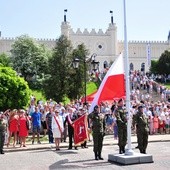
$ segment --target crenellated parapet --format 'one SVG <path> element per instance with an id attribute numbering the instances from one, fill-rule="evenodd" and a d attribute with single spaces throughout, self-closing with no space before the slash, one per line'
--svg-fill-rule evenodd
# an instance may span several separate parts
<path id="1" fill-rule="evenodd" d="M 84 36 L 90 35 L 93 36 L 97 36 L 108 35 L 106 31 L 104 34 L 104 32 L 102 29 L 96 30 L 94 28 L 90 30 L 92 31 L 89 31 L 86 27 L 82 32 L 80 28 L 78 28 L 74 33 L 73 29 L 70 29 L 69 34 L 72 35 L 76 35 L 74 36 L 79 35 L 83 35 L 81 36 L 85 35 Z"/>
<path id="2" fill-rule="evenodd" d="M 111 34 L 107 31 L 109 30 L 104 31 L 101 29 L 97 30 L 93 28 L 93 30 L 92 28 L 90 32 L 86 27 L 83 31 L 79 28 L 75 31 L 72 29 L 69 30 L 69 34 L 72 35 L 76 36 L 77 35 L 88 36 L 86 35 L 95 36 L 106 36 Z"/>
<path id="3" fill-rule="evenodd" d="M 55 39 L 51 38 L 46 38 L 48 39 L 44 38 L 38 38 L 34 40 L 39 41 L 55 41 Z"/>
<path id="4" fill-rule="evenodd" d="M 0 39 L 3 40 L 10 40 L 8 41 L 12 40 L 10 41 L 15 41 L 16 39 L 17 38 L 9 37 L 1 37 Z"/>
<path id="5" fill-rule="evenodd" d="M 55 41 L 55 39 L 49 38 L 34 38 L 36 42 L 37 41 L 50 41 L 48 42 L 52 41 Z M 17 40 L 17 38 L 9 37 L 1 37 L 0 40 L 4 41 L 2 40 L 6 41 L 5 40 L 9 41 L 13 41 Z"/>
<path id="6" fill-rule="evenodd" d="M 131 40 L 127 42 L 130 44 L 164 44 L 169 42 L 167 41 L 139 41 L 135 40 Z M 124 41 L 120 40 L 119 39 L 118 43 L 124 43 Z"/>

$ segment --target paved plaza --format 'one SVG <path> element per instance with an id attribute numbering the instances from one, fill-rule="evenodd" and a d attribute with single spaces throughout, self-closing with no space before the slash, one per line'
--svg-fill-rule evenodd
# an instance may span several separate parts
<path id="1" fill-rule="evenodd" d="M 47 149 L 39 150 L 12 152 L 7 153 L 4 155 L 0 155 L 0 164 L 2 170 L 19 170 L 17 169 L 26 170 L 46 170 L 51 169 L 49 170 L 60 169 L 101 169 L 132 170 L 147 170 L 151 169 L 158 170 L 168 170 L 170 166 L 170 146 L 169 142 L 154 142 L 149 144 L 147 151 L 148 153 L 153 155 L 154 163 L 143 164 L 139 164 L 126 166 L 118 165 L 111 163 L 107 161 L 109 152 L 114 154 L 118 152 L 118 146 L 114 145 L 103 146 L 103 154 L 104 160 L 98 161 L 94 160 L 93 149 L 94 148 L 90 147 L 88 149 L 70 150 L 63 148 L 59 151 L 55 151 L 55 149 Z M 134 149 L 137 144 L 132 144 L 132 147 L 136 153 L 139 149 Z"/>
<path id="2" fill-rule="evenodd" d="M 156 170 L 168 170 L 170 166 L 170 135 L 159 135 L 149 136 L 149 142 L 148 146 L 147 153 L 153 156 L 154 163 L 143 164 L 139 164 L 126 166 L 119 165 L 112 163 L 108 162 L 108 154 L 114 154 L 118 153 L 117 141 L 113 140 L 112 135 L 109 135 L 105 137 L 102 155 L 104 159 L 99 161 L 94 160 L 94 156 L 93 151 L 92 142 L 88 142 L 88 149 L 83 149 L 79 147 L 79 150 L 67 150 L 68 142 L 64 143 L 61 143 L 61 151 L 55 151 L 54 145 L 45 143 L 40 145 L 38 144 L 31 145 L 28 144 L 24 152 L 23 148 L 16 147 L 15 149 L 11 147 L 10 149 L 5 148 L 5 155 L 0 155 L 0 164 L 2 170 L 16 170 L 20 169 L 25 170 L 30 170 L 34 169 L 36 170 L 71 169 L 100 169 L 133 170 L 153 169 Z M 136 152 L 140 152 L 134 147 L 137 145 L 136 140 L 136 136 L 132 136 L 131 141 L 132 139 L 132 149 Z"/>

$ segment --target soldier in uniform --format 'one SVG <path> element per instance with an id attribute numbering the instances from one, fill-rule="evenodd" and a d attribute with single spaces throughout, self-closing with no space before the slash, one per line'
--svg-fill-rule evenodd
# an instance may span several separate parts
<path id="1" fill-rule="evenodd" d="M 126 111 L 124 107 L 123 109 L 124 103 L 123 99 L 120 99 L 118 102 L 118 106 L 116 110 L 115 111 L 116 120 L 118 128 L 118 142 L 119 150 L 119 154 L 121 154 L 125 153 L 125 146 L 127 142 L 127 124 Z"/>
<path id="2" fill-rule="evenodd" d="M 140 152 L 141 153 L 142 153 L 146 154 L 146 150 L 148 143 L 148 135 L 149 131 L 148 124 L 147 120 L 143 113 L 143 106 L 139 106 L 138 109 L 138 111 L 136 115 L 136 123 L 137 133 L 138 145 Z"/>
<path id="3" fill-rule="evenodd" d="M 3 116 L 1 113 L 0 118 L 0 154 L 4 154 L 3 148 L 5 139 L 5 130 L 6 128 L 4 123 L 3 122 Z"/>
<path id="4" fill-rule="evenodd" d="M 99 112 L 99 107 L 97 104 L 94 108 L 94 111 L 88 115 L 88 118 L 90 118 L 92 123 L 92 127 L 93 141 L 94 144 L 93 149 L 95 156 L 95 160 L 103 160 L 102 156 L 101 155 L 102 148 L 103 144 L 103 138 L 105 134 L 105 118 L 103 114 Z"/>

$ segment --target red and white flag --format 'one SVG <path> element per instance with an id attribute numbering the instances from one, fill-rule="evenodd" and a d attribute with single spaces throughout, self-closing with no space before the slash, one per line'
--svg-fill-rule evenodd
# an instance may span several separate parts
<path id="1" fill-rule="evenodd" d="M 85 141 L 88 140 L 88 132 L 87 115 L 82 115 L 82 116 L 74 121 L 74 144 L 77 145 L 81 144 Z"/>
<path id="2" fill-rule="evenodd" d="M 123 56 L 121 53 L 109 69 L 104 78 L 93 100 L 90 108 L 89 109 L 89 113 L 93 112 L 94 106 L 99 104 L 103 101 L 119 99 L 120 98 L 125 97 L 125 80 L 124 65 Z"/>

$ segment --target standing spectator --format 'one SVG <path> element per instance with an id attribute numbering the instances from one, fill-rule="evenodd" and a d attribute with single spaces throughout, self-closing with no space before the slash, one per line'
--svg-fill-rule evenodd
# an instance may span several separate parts
<path id="1" fill-rule="evenodd" d="M 68 126 L 68 131 L 69 141 L 69 145 L 68 149 L 72 149 L 74 134 L 74 129 L 73 124 L 75 119 L 76 120 L 77 119 L 77 115 L 73 113 L 73 108 L 68 108 L 68 115 L 66 116 L 66 120 L 65 121 L 67 122 Z M 76 151 L 77 149 L 77 147 L 75 146 Z"/>
<path id="2" fill-rule="evenodd" d="M 95 156 L 95 160 L 103 160 L 103 159 L 101 155 L 103 144 L 103 138 L 105 134 L 105 116 L 101 113 L 99 111 L 99 107 L 97 104 L 94 108 L 94 111 L 88 115 L 88 118 L 90 118 L 92 122 L 92 126 L 93 138 L 93 142 L 94 144 L 93 149 Z"/>
<path id="3" fill-rule="evenodd" d="M 138 109 L 138 111 L 136 117 L 136 123 L 137 131 L 138 145 L 140 152 L 141 153 L 147 154 L 146 153 L 146 149 L 148 144 L 148 132 L 149 132 L 147 119 L 146 118 L 144 115 L 143 108 L 143 106 L 139 106 Z"/>
<path id="4" fill-rule="evenodd" d="M 155 113 L 153 120 L 153 126 L 154 130 L 153 128 L 154 134 L 157 134 L 158 133 L 159 123 L 158 117 Z"/>
<path id="5" fill-rule="evenodd" d="M 28 130 L 26 124 L 27 119 L 28 119 L 24 110 L 20 110 L 19 125 L 19 131 L 20 143 L 20 147 L 26 147 L 26 138 L 28 135 Z"/>
<path id="6" fill-rule="evenodd" d="M 42 117 L 41 122 L 44 134 L 44 136 L 46 136 L 47 130 L 46 117 L 47 114 L 45 110 L 43 109 L 41 109 Z"/>
<path id="7" fill-rule="evenodd" d="M 66 117 L 67 116 L 66 113 L 64 106 L 63 108 L 61 108 L 60 116 L 62 117 L 64 129 L 62 135 L 61 141 L 62 141 L 66 142 L 67 134 L 67 124 L 65 123 Z"/>
<path id="8" fill-rule="evenodd" d="M 53 110 L 50 106 L 49 111 L 46 116 L 46 124 L 48 132 L 49 143 L 54 143 L 53 140 L 54 140 L 52 130 L 52 117 L 54 116 L 53 111 Z"/>
<path id="9" fill-rule="evenodd" d="M 4 154 L 3 148 L 5 139 L 5 129 L 6 129 L 5 125 L 3 121 L 3 116 L 1 113 L 0 118 L 0 154 Z"/>
<path id="10" fill-rule="evenodd" d="M 165 130 L 166 134 L 170 134 L 169 133 L 170 123 L 169 125 L 170 121 L 170 116 L 168 115 L 166 115 L 165 126 Z"/>
<path id="11" fill-rule="evenodd" d="M 118 102 L 118 107 L 115 111 L 115 115 L 117 120 L 118 132 L 118 142 L 119 150 L 119 154 L 125 153 L 125 146 L 127 142 L 127 126 L 126 111 L 123 107 L 124 106 L 124 102 L 123 99 L 120 99 Z"/>
<path id="12" fill-rule="evenodd" d="M 60 150 L 60 143 L 62 135 L 63 130 L 64 130 L 63 126 L 63 122 L 62 118 L 59 114 L 59 111 L 57 110 L 55 110 L 55 114 L 52 118 L 52 130 L 53 136 L 55 140 L 56 150 Z"/>
<path id="13" fill-rule="evenodd" d="M 118 136 L 118 128 L 116 120 L 115 114 L 112 114 L 113 120 L 113 124 L 112 122 L 113 129 L 114 139 L 117 140 Z"/>
<path id="14" fill-rule="evenodd" d="M 36 107 L 35 110 L 36 111 L 32 114 L 31 119 L 32 119 L 33 133 L 32 144 L 34 144 L 35 134 L 37 134 L 37 143 L 40 144 L 41 144 L 40 139 L 40 134 L 41 124 L 41 120 L 42 114 L 38 111 L 38 107 Z"/>
<path id="15" fill-rule="evenodd" d="M 9 109 L 5 111 L 3 115 L 3 118 L 5 122 L 6 126 L 5 139 L 5 144 L 8 144 L 9 132 L 9 128 L 6 127 L 9 127 L 9 120 L 10 110 Z"/>
<path id="16" fill-rule="evenodd" d="M 16 145 L 17 138 L 17 134 L 19 129 L 18 128 L 18 121 L 19 117 L 16 109 L 14 109 L 11 113 L 10 111 L 9 122 L 9 136 L 7 146 L 8 147 L 10 143 L 10 140 L 13 134 L 14 137 L 13 140 L 13 147 L 17 146 Z"/>
<path id="17" fill-rule="evenodd" d="M 153 133 L 153 116 L 151 115 L 148 116 L 149 130 L 149 134 L 152 135 Z"/>

